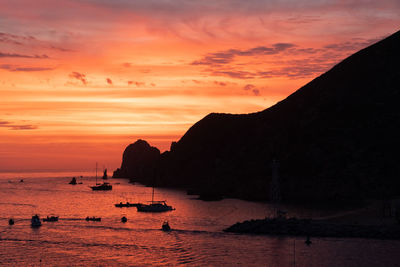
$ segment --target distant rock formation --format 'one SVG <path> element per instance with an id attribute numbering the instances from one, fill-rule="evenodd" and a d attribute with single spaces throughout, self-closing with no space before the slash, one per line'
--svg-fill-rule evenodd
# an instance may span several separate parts
<path id="1" fill-rule="evenodd" d="M 280 189 L 283 201 L 330 201 L 334 202 L 356 200 L 372 197 L 382 198 L 400 194 L 400 166 L 398 162 L 400 147 L 400 31 L 391 36 L 350 56 L 324 74 L 318 77 L 279 103 L 261 112 L 241 115 L 211 113 L 193 125 L 178 142 L 171 145 L 171 150 L 160 155 L 158 162 L 154 151 L 153 157 L 144 161 L 146 165 L 157 166 L 153 173 L 160 186 L 177 186 L 190 188 L 198 192 L 217 192 L 221 195 L 246 199 L 264 200 L 269 198 L 272 160 L 279 160 Z M 121 170 L 131 177 L 134 173 L 140 179 L 141 167 L 137 159 L 128 159 L 129 146 L 125 152 Z"/>
<path id="2" fill-rule="evenodd" d="M 132 181 L 150 182 L 153 178 L 156 171 L 157 162 L 159 161 L 160 151 L 155 147 L 150 146 L 146 141 L 139 139 L 134 143 L 129 145 L 124 151 L 123 156 L 121 167 L 114 171 L 113 176 L 115 178 L 128 178 Z"/>

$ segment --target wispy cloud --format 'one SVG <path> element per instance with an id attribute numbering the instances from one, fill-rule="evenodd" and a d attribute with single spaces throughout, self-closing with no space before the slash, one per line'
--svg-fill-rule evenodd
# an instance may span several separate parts
<path id="1" fill-rule="evenodd" d="M 0 120 L 0 127 L 7 128 L 11 130 L 33 130 L 38 129 L 38 126 L 29 124 L 17 124 L 7 121 Z"/>
<path id="2" fill-rule="evenodd" d="M 231 49 L 214 53 L 210 53 L 204 56 L 202 59 L 194 61 L 190 64 L 195 65 L 217 65 L 228 64 L 234 61 L 235 57 L 239 56 L 248 57 L 267 55 L 273 55 L 278 54 L 286 50 L 295 46 L 294 44 L 286 43 L 276 43 L 269 47 L 265 46 L 259 46 L 245 50 Z"/>
<path id="3" fill-rule="evenodd" d="M 225 86 L 228 84 L 226 82 L 214 81 L 214 84 L 221 86 Z"/>
<path id="4" fill-rule="evenodd" d="M 13 44 L 14 45 L 23 45 L 25 41 L 32 41 L 36 40 L 36 38 L 32 36 L 21 36 L 13 34 L 2 32 L 0 32 L 0 42 Z"/>
<path id="5" fill-rule="evenodd" d="M 223 76 L 236 79 L 263 79 L 281 77 L 295 79 L 313 77 L 327 70 L 339 61 L 360 49 L 372 44 L 381 38 L 361 39 L 360 38 L 345 42 L 333 43 L 319 47 L 302 47 L 298 45 L 290 43 L 277 43 L 271 46 L 259 46 L 245 50 L 230 49 L 214 53 L 206 54 L 202 59 L 191 62 L 192 65 L 201 65 L 207 67 L 202 71 L 214 76 Z M 262 60 L 269 61 L 268 65 L 264 65 L 264 69 L 257 69 L 258 66 L 251 62 L 262 62 Z M 247 63 L 243 64 L 239 57 L 247 57 Z"/>
<path id="6" fill-rule="evenodd" d="M 86 75 L 82 73 L 77 72 L 73 72 L 69 74 L 69 77 L 72 78 L 76 79 L 80 81 L 85 85 L 87 85 L 88 81 L 87 83 Z"/>
<path id="7" fill-rule="evenodd" d="M 334 43 L 324 46 L 324 49 L 333 50 L 343 52 L 348 52 L 348 51 L 352 52 L 361 49 L 370 45 L 378 41 L 384 37 L 380 38 L 377 38 L 365 39 L 349 41 L 337 43 Z"/>
<path id="8" fill-rule="evenodd" d="M 256 85 L 250 84 L 245 85 L 243 88 L 245 91 L 249 91 L 253 93 L 256 96 L 260 96 L 260 89 L 255 86 Z"/>
<path id="9" fill-rule="evenodd" d="M 2 69 L 14 72 L 30 72 L 47 71 L 53 70 L 56 68 L 50 67 L 21 67 L 9 64 L 2 64 L 1 66 L 0 64 L 0 69 Z"/>
<path id="10" fill-rule="evenodd" d="M 25 58 L 42 59 L 46 59 L 50 58 L 45 54 L 41 55 L 28 55 L 12 53 L 8 53 L 0 52 L 0 58 Z"/>
<path id="11" fill-rule="evenodd" d="M 126 82 L 129 84 L 127 85 L 136 85 L 137 87 L 144 86 L 145 86 L 145 83 L 143 82 L 131 81 Z M 156 86 L 152 84 L 150 84 L 153 86 Z"/>

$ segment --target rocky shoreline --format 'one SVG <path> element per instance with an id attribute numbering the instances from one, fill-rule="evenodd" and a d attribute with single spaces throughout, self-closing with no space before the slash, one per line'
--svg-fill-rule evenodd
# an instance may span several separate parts
<path id="1" fill-rule="evenodd" d="M 296 236 L 331 237 L 350 238 L 361 238 L 384 239 L 391 239 L 400 240 L 400 224 L 382 225 L 362 225 L 340 224 L 308 219 L 287 218 L 264 218 L 266 219 L 250 220 L 235 224 L 223 230 L 226 232 L 253 234 L 273 235 Z"/>

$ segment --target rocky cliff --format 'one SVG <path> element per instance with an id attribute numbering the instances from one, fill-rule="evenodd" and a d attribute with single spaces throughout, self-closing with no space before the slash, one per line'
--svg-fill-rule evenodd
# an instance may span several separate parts
<path id="1" fill-rule="evenodd" d="M 283 199 L 287 201 L 333 201 L 359 199 L 370 197 L 386 197 L 391 195 L 400 194 L 400 166 L 398 162 L 400 125 L 400 31 L 389 37 L 350 56 L 279 103 L 261 112 L 241 115 L 225 114 L 210 114 L 192 126 L 179 141 L 173 144 L 170 151 L 163 153 L 152 164 L 158 166 L 153 174 L 159 185 L 168 186 L 180 186 L 197 189 L 199 191 L 216 191 L 222 195 L 251 199 L 268 199 L 272 158 L 279 161 L 280 186 Z M 134 165 L 127 159 L 120 170 L 124 170 Z"/>
<path id="2" fill-rule="evenodd" d="M 132 181 L 140 181 L 145 183 L 149 183 L 154 175 L 156 171 L 156 167 L 160 156 L 160 151 L 155 147 L 150 146 L 146 141 L 139 139 L 135 143 L 128 145 L 123 154 L 123 157 L 121 167 L 114 171 L 113 177 L 122 177 L 131 178 Z"/>

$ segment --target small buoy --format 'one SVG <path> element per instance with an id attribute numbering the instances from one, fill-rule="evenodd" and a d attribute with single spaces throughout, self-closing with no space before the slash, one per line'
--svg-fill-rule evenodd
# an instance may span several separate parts
<path id="1" fill-rule="evenodd" d="M 15 223 L 13 219 L 11 219 L 13 218 L 9 219 L 9 225 L 14 225 L 14 223 Z"/>
<path id="2" fill-rule="evenodd" d="M 121 219 L 121 222 L 126 223 L 127 221 L 127 219 L 124 215 Z"/>
<path id="3" fill-rule="evenodd" d="M 311 236 L 307 235 L 307 238 L 305 242 L 306 245 L 309 246 L 312 244 L 312 240 L 311 242 L 310 237 Z"/>

